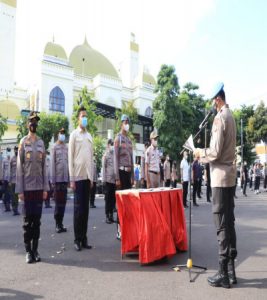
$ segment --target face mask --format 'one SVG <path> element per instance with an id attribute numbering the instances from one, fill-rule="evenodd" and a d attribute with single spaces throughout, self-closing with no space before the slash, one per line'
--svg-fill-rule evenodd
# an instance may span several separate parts
<path id="1" fill-rule="evenodd" d="M 169 161 L 169 157 L 167 157 L 166 160 Z"/>
<path id="2" fill-rule="evenodd" d="M 59 141 L 64 142 L 65 140 L 65 135 L 63 134 L 59 134 Z"/>
<path id="3" fill-rule="evenodd" d="M 38 125 L 35 123 L 29 123 L 29 128 L 30 132 L 35 133 L 36 133 L 37 127 Z"/>
<path id="4" fill-rule="evenodd" d="M 188 155 L 186 155 L 183 157 L 187 160 L 188 159 Z"/>
<path id="5" fill-rule="evenodd" d="M 84 129 L 87 125 L 88 123 L 87 117 L 82 117 L 81 124 L 81 125 Z"/>
<path id="6" fill-rule="evenodd" d="M 152 145 L 155 147 L 157 147 L 157 140 L 152 140 Z"/>
<path id="7" fill-rule="evenodd" d="M 17 151 L 14 152 L 16 157 L 18 155 L 18 151 Z"/>
<path id="8" fill-rule="evenodd" d="M 129 130 L 129 124 L 124 124 L 124 126 L 123 126 L 125 131 L 128 132 Z"/>

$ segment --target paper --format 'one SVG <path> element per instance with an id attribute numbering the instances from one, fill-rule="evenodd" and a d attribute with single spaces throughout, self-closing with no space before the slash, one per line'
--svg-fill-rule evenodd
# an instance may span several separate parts
<path id="1" fill-rule="evenodd" d="M 195 150 L 194 141 L 193 143 L 193 138 L 192 134 L 191 134 L 183 146 L 183 147 L 192 152 L 196 151 Z"/>

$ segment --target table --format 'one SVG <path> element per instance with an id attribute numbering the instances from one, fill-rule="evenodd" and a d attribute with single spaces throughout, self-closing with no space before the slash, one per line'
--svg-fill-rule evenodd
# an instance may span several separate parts
<path id="1" fill-rule="evenodd" d="M 152 190 L 124 190 L 116 192 L 116 201 L 121 230 L 121 255 L 131 252 L 139 251 L 139 260 L 141 264 L 147 264 L 165 257 L 172 257 L 176 252 L 176 248 L 182 251 L 187 250 L 187 238 L 185 218 L 182 197 L 182 189 L 159 188 Z"/>

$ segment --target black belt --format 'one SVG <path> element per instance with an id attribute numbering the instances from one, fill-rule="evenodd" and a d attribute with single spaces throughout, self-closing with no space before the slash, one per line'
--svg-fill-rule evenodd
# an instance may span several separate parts
<path id="1" fill-rule="evenodd" d="M 161 172 L 157 172 L 150 170 L 149 171 L 149 172 L 154 174 L 157 175 Z"/>

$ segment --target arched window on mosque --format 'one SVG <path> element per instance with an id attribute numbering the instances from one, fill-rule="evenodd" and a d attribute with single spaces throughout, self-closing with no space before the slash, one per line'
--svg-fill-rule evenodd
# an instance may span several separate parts
<path id="1" fill-rule="evenodd" d="M 152 118 L 153 112 L 152 108 L 150 106 L 146 108 L 145 115 L 147 117 Z"/>
<path id="2" fill-rule="evenodd" d="M 55 88 L 54 87 L 50 93 L 49 100 L 49 110 L 52 111 L 64 113 L 65 111 L 65 97 L 63 92 L 57 85 Z"/>

